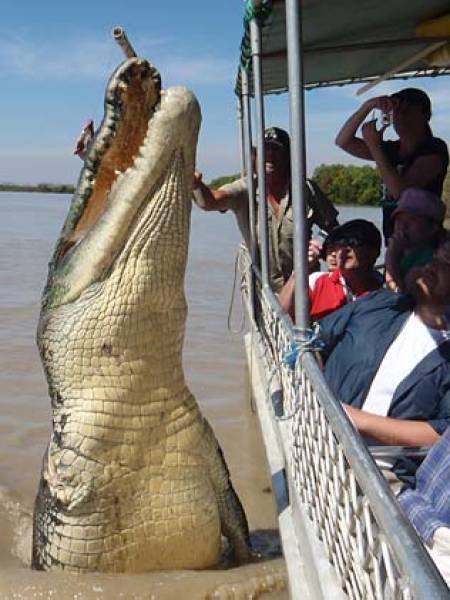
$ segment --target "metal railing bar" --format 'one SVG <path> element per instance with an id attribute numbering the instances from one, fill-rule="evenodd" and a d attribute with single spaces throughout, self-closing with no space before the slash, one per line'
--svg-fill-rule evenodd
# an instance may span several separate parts
<path id="1" fill-rule="evenodd" d="M 422 447 L 412 446 L 372 446 L 371 444 L 368 448 L 370 453 L 374 458 L 389 457 L 414 457 L 416 458 L 425 457 L 428 453 L 431 447 L 427 446 Z"/>
<path id="2" fill-rule="evenodd" d="M 252 55 L 253 77 L 253 84 L 255 99 L 255 106 L 257 138 L 257 149 L 258 163 L 257 167 L 258 183 L 258 194 L 259 198 L 258 209 L 258 218 L 259 240 L 263 286 L 268 286 L 270 278 L 268 222 L 268 212 L 265 173 L 265 162 L 264 129 L 265 128 L 262 72 L 261 51 L 261 27 L 257 19 L 253 18 L 250 22 L 250 31 Z"/>
<path id="3" fill-rule="evenodd" d="M 274 426 L 278 431 L 286 462 L 286 472 L 293 514 L 297 502 L 305 509 L 296 516 L 306 515 L 316 536 L 317 542 L 328 556 L 342 585 L 351 598 L 373 597 L 382 598 L 392 592 L 396 598 L 445 598 L 446 586 L 412 526 L 402 513 L 398 504 L 362 439 L 350 423 L 342 407 L 330 390 L 317 363 L 311 353 L 305 353 L 294 372 L 280 365 L 283 351 L 295 340 L 293 324 L 280 308 L 275 295 L 269 288 L 258 289 L 262 321 L 253 324 L 255 335 L 262 347 L 259 370 L 268 383 L 275 369 L 281 368 L 281 383 L 286 402 L 294 401 L 292 417 L 292 441 L 286 431 L 287 421 L 276 421 L 270 408 Z M 249 278 L 251 265 L 246 252 L 241 262 Z M 325 488 L 320 474 L 329 473 L 331 488 Z M 345 564 L 351 555 L 357 558 L 356 563 Z M 267 405 L 271 408 L 271 398 L 266 394 Z M 295 401 L 296 397 L 302 399 L 298 409 Z M 248 305 L 244 286 L 244 304 Z M 303 543 L 297 534 L 298 545 Z M 266 387 L 270 395 L 269 382 Z"/>
<path id="4" fill-rule="evenodd" d="M 306 177 L 305 122 L 304 84 L 302 24 L 300 17 L 302 10 L 302 0 L 286 0 L 286 31 L 290 121 L 291 141 L 290 145 L 291 159 L 291 188 L 294 230 L 295 306 L 295 322 L 302 329 L 306 329 L 309 324 L 309 300 L 307 292 L 308 276 L 307 253 L 306 254 L 307 243 L 305 185 Z"/>
<path id="5" fill-rule="evenodd" d="M 442 580 L 438 571 L 412 526 L 403 514 L 388 485 L 375 463 L 363 441 L 350 423 L 340 403 L 335 399 L 324 378 L 313 356 L 306 352 L 302 359 L 302 364 L 308 377 L 313 385 L 314 391 L 334 433 L 343 449 L 344 454 L 355 474 L 359 485 L 367 498 L 376 519 L 385 532 L 391 533 L 389 540 L 395 555 L 411 576 L 410 584 L 417 594 L 417 598 L 439 598 L 443 591 Z"/>

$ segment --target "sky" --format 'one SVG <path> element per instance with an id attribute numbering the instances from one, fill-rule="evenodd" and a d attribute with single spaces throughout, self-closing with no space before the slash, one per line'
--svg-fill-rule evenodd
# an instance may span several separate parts
<path id="1" fill-rule="evenodd" d="M 147 58 L 160 70 L 164 86 L 185 85 L 192 89 L 199 99 L 203 115 L 196 163 L 205 180 L 239 171 L 240 165 L 235 95 L 233 91 L 243 30 L 243 2 L 239 0 L 152 1 L 148 0 L 79 0 L 75 1 L 33 0 L 2 0 L 2 17 L 0 23 L 0 84 L 2 103 L 0 158 L 0 182 L 35 183 L 41 182 L 76 183 L 81 165 L 80 160 L 72 154 L 74 143 L 86 118 L 93 118 L 98 125 L 102 118 L 105 86 L 111 73 L 125 57 L 110 35 L 113 26 L 122 25 L 138 54 Z M 368 95 L 357 98 L 355 93 L 359 86 L 310 90 L 306 94 L 307 141 L 307 170 L 310 175 L 320 163 L 349 163 L 353 160 L 333 144 L 340 126 Z M 389 82 L 379 85 L 371 93 L 375 95 L 390 93 L 408 85 L 419 87 L 430 93 L 433 104 L 432 128 L 436 135 L 450 142 L 450 76 L 431 80 L 421 79 L 410 82 Z M 288 127 L 289 117 L 288 96 L 268 97 L 265 106 L 266 124 Z"/>

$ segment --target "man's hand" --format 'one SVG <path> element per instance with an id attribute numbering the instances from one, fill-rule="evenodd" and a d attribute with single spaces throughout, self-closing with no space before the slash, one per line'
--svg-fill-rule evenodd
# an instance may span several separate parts
<path id="1" fill-rule="evenodd" d="M 344 124 L 338 133 L 336 137 L 335 143 L 344 150 L 354 156 L 368 160 L 375 160 L 370 147 L 367 142 L 356 135 L 358 129 L 371 111 L 377 109 L 387 112 L 391 111 L 393 106 L 393 100 L 387 96 L 379 96 L 365 101 L 360 107 Z"/>
<path id="2" fill-rule="evenodd" d="M 367 100 L 364 105 L 369 111 L 375 109 L 379 110 L 385 113 L 389 112 L 393 110 L 395 106 L 395 100 L 390 97 L 386 95 L 375 97 Z"/>
<path id="3" fill-rule="evenodd" d="M 92 119 L 88 119 L 84 124 L 79 136 L 76 141 L 75 146 L 73 153 L 79 156 L 83 161 L 85 157 L 94 137 L 94 123 Z"/>
<path id="4" fill-rule="evenodd" d="M 308 246 L 308 252 L 307 256 L 308 260 L 308 268 L 310 273 L 319 269 L 320 266 L 319 259 L 321 252 L 321 244 L 317 240 L 311 239 Z"/>
<path id="5" fill-rule="evenodd" d="M 385 130 L 389 124 L 385 124 L 380 130 L 377 130 L 376 124 L 377 122 L 375 118 L 363 124 L 361 131 L 363 139 L 369 149 L 376 147 L 380 147 L 383 140 L 383 135 Z"/>
<path id="6" fill-rule="evenodd" d="M 193 178 L 193 190 L 198 189 L 198 188 L 202 182 L 202 173 L 197 171 L 194 171 Z"/>

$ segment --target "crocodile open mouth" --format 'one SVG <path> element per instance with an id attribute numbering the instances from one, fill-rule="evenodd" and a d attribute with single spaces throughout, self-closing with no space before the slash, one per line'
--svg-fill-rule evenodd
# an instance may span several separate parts
<path id="1" fill-rule="evenodd" d="M 161 83 L 158 71 L 147 61 L 141 58 L 132 58 L 123 63 L 110 79 L 105 96 L 105 113 L 104 118 L 86 158 L 84 167 L 81 173 L 69 216 L 63 230 L 57 255 L 56 266 L 70 248 L 80 240 L 96 223 L 108 207 L 109 192 L 117 178 L 133 166 L 134 162 L 141 152 L 141 148 L 145 140 L 150 121 L 160 101 Z"/>
<path id="2" fill-rule="evenodd" d="M 151 239 L 162 239 L 167 228 L 155 225 L 158 219 L 170 220 L 170 214 L 184 224 L 188 223 L 186 210 L 190 209 L 190 181 L 195 163 L 195 151 L 201 116 L 199 104 L 192 92 L 182 87 L 174 87 L 162 91 L 159 73 L 146 60 L 134 57 L 121 64 L 109 80 L 105 96 L 105 116 L 86 157 L 69 211 L 50 264 L 48 278 L 43 297 L 43 307 L 48 308 L 74 301 L 91 286 L 106 281 L 117 266 L 128 259 L 130 249 L 135 247 L 144 230 L 148 233 L 143 239 L 148 240 L 149 232 L 153 232 Z M 184 239 L 184 229 L 180 239 Z"/>

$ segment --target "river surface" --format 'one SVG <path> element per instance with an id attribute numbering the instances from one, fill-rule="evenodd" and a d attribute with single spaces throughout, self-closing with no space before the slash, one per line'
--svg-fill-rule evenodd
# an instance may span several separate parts
<path id="1" fill-rule="evenodd" d="M 114 598 L 197 599 L 215 593 L 215 598 L 286 598 L 283 560 L 280 556 L 276 516 L 257 419 L 252 410 L 242 334 L 229 331 L 227 318 L 234 277 L 234 266 L 239 237 L 233 216 L 193 211 L 189 261 L 186 283 L 189 311 L 184 357 L 186 379 L 215 432 L 224 451 L 234 485 L 246 510 L 253 540 L 265 558 L 261 563 L 230 569 L 218 569 L 199 572 L 180 571 L 134 575 L 89 575 L 77 576 L 61 573 L 38 573 L 30 570 L 31 514 L 40 474 L 41 461 L 49 436 L 50 404 L 35 341 L 40 298 L 47 272 L 47 266 L 70 202 L 70 196 L 58 195 L 0 193 L 0 540 L 0 599 L 21 598 L 74 598 L 81 599 Z M 359 209 L 357 216 L 352 208 L 341 209 L 341 220 L 361 216 L 378 221 L 379 211 L 372 209 Z M 241 330 L 243 315 L 238 291 L 231 322 L 231 330 Z"/>

